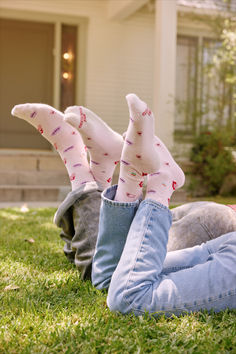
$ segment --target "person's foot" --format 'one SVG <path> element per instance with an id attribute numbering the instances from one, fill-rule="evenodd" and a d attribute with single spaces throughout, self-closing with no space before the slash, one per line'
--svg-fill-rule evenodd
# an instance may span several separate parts
<path id="1" fill-rule="evenodd" d="M 113 173 L 116 166 L 119 162 L 123 145 L 123 137 L 114 131 L 93 112 L 86 108 L 81 106 L 73 106 L 67 108 L 65 112 L 65 120 L 79 131 L 88 150 L 90 155 L 90 168 L 95 180 L 99 182 L 104 189 L 111 184 Z"/>
<path id="2" fill-rule="evenodd" d="M 152 112 L 148 109 L 146 104 L 142 101 L 134 94 L 130 94 L 126 96 L 129 109 L 130 117 L 128 128 L 126 133 L 124 146 L 122 152 L 121 158 L 120 173 L 115 200 L 126 202 L 133 201 L 139 198 L 142 192 L 144 176 L 150 173 L 158 171 L 160 163 L 158 153 L 154 145 L 154 118 Z"/>
<path id="3" fill-rule="evenodd" d="M 80 135 L 73 127 L 64 121 L 64 115 L 49 105 L 43 104 L 24 104 L 16 105 L 12 110 L 12 115 L 25 120 L 35 127 L 54 147 L 61 157 L 68 172 L 72 187 L 72 190 L 76 189 L 86 182 L 94 181 L 94 179 L 90 172 L 86 154 L 84 144 Z M 55 182 L 56 180 L 56 174 L 55 176 Z"/>
<path id="4" fill-rule="evenodd" d="M 155 147 L 158 154 L 160 158 L 160 169 L 155 173 L 148 175 L 147 186 L 145 199 L 151 198 L 159 202 L 164 205 L 168 206 L 172 193 L 177 189 L 183 186 L 185 181 L 185 176 L 182 170 L 179 166 L 174 160 L 172 156 L 163 142 L 157 137 L 155 137 Z"/>

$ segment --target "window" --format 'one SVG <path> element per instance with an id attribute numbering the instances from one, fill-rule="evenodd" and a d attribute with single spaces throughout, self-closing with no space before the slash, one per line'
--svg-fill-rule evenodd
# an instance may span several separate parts
<path id="1" fill-rule="evenodd" d="M 201 97 L 201 126 L 209 126 L 215 123 L 218 127 L 225 126 L 231 126 L 233 122 L 233 93 L 232 86 L 226 84 L 224 75 L 220 74 L 214 68 L 211 72 L 210 77 L 208 74 L 208 70 L 212 65 L 214 55 L 217 49 L 221 46 L 221 42 L 215 40 L 205 39 L 203 40 L 202 57 L 202 74 Z"/>
<path id="2" fill-rule="evenodd" d="M 175 134 L 178 136 L 185 135 L 185 137 L 189 134 L 191 137 L 196 128 L 195 114 L 196 110 L 197 82 L 197 51 L 198 45 L 197 38 L 192 37 L 178 36 L 177 43 L 176 73 L 176 106 L 175 129 Z"/>
<path id="3" fill-rule="evenodd" d="M 234 118 L 233 97 L 233 91 L 232 86 L 226 84 L 224 78 L 216 70 L 212 69 L 209 77 L 209 70 L 212 66 L 214 55 L 217 49 L 221 46 L 221 42 L 216 40 L 198 37 L 182 36 L 178 36 L 177 41 L 176 76 L 176 103 L 175 126 L 175 137 L 176 141 L 181 140 L 181 141 L 190 139 L 203 128 L 209 127 L 216 124 L 218 127 L 225 126 L 232 128 L 236 131 L 236 123 Z"/>

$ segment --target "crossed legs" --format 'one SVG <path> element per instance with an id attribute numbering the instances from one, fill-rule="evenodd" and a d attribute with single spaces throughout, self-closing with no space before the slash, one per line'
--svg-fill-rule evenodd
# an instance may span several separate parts
<path id="1" fill-rule="evenodd" d="M 196 247 L 179 251 L 167 253 L 168 235 L 172 220 L 171 213 L 167 207 L 168 201 L 176 187 L 180 187 L 184 180 L 183 172 L 176 164 L 165 147 L 163 155 L 159 151 L 159 163 L 161 167 L 154 173 L 151 164 L 146 167 L 145 173 L 157 176 L 151 187 L 153 191 L 150 199 L 149 186 L 147 186 L 147 194 L 143 201 L 139 200 L 138 186 L 143 169 L 143 165 L 138 162 L 136 154 L 129 151 L 125 146 L 122 151 L 122 160 L 126 161 L 127 170 L 121 170 L 121 178 L 125 180 L 131 171 L 138 171 L 138 178 L 132 181 L 135 185 L 136 199 L 131 201 L 126 201 L 127 193 L 119 194 L 119 187 L 127 184 L 120 180 L 117 188 L 114 186 L 103 192 L 98 238 L 93 263 L 93 271 L 92 276 L 93 284 L 99 288 L 108 288 L 107 304 L 111 310 L 126 313 L 134 312 L 138 316 L 146 311 L 155 314 L 165 313 L 166 315 L 186 313 L 202 309 L 218 311 L 236 307 L 236 272 L 235 268 L 236 238 L 236 233 L 227 234 Z M 135 136 L 136 127 L 132 115 L 127 134 L 129 148 L 133 143 L 129 136 Z M 140 112 L 141 102 L 135 97 L 136 102 L 135 106 L 136 112 Z M 129 128 L 134 130 L 133 135 L 129 133 Z M 147 129 L 144 122 L 141 129 Z M 163 174 L 165 178 L 164 182 L 160 176 Z M 141 156 L 143 151 L 141 142 Z M 152 134 L 148 125 L 149 134 Z M 151 135 L 149 141 L 153 141 Z M 142 114 L 137 117 L 141 119 Z"/>

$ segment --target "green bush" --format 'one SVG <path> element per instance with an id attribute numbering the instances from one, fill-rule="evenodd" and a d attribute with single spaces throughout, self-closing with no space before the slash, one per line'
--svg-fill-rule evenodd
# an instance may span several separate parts
<path id="1" fill-rule="evenodd" d="M 208 132 L 202 133 L 197 137 L 196 137 L 191 151 L 190 160 L 194 163 L 192 179 L 190 183 L 190 189 L 195 190 L 199 188 L 204 189 L 206 195 L 218 195 L 220 190 L 225 178 L 228 174 L 236 172 L 235 165 L 231 151 L 225 147 L 232 145 L 232 140 L 229 135 L 221 131 Z"/>

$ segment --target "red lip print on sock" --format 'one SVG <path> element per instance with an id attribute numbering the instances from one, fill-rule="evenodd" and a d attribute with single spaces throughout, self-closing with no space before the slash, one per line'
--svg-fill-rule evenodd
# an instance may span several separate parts
<path id="1" fill-rule="evenodd" d="M 174 181 L 173 180 L 172 185 L 173 190 L 176 190 L 177 183 L 178 182 Z"/>
<path id="2" fill-rule="evenodd" d="M 102 155 L 107 156 L 108 156 L 108 153 L 105 153 Z"/>
<path id="3" fill-rule="evenodd" d="M 56 112 L 52 110 L 50 113 L 52 115 L 56 114 L 54 113 Z"/>
<path id="4" fill-rule="evenodd" d="M 40 125 L 39 124 L 37 128 L 41 135 L 42 134 L 43 134 L 44 131 L 43 130 L 42 126 Z"/>
<path id="5" fill-rule="evenodd" d="M 111 177 L 107 179 L 107 182 L 110 183 L 112 179 Z"/>
<path id="6" fill-rule="evenodd" d="M 142 113 L 142 116 L 149 115 L 150 117 L 151 113 L 151 111 L 147 106 L 146 110 Z"/>
<path id="7" fill-rule="evenodd" d="M 67 163 L 67 161 L 65 157 L 64 160 L 63 159 L 65 166 Z"/>
<path id="8" fill-rule="evenodd" d="M 143 186 L 143 184 L 142 180 L 139 184 L 139 185 L 142 189 Z"/>
<path id="9" fill-rule="evenodd" d="M 76 176 L 75 176 L 74 172 L 70 177 L 70 181 L 74 181 Z"/>
<path id="10" fill-rule="evenodd" d="M 128 192 L 126 192 L 127 197 L 130 198 L 134 198 L 137 196 Z"/>
<path id="11" fill-rule="evenodd" d="M 143 134 L 141 133 L 143 132 L 139 131 L 136 133 L 140 136 Z"/>
<path id="12" fill-rule="evenodd" d="M 79 108 L 80 112 L 80 118 L 81 118 L 79 126 L 80 129 L 83 125 L 85 121 L 86 123 L 86 114 L 83 113 L 82 108 Z"/>
<path id="13" fill-rule="evenodd" d="M 114 164 L 116 165 L 121 161 L 117 160 L 119 161 L 115 161 Z"/>
<path id="14" fill-rule="evenodd" d="M 141 159 L 141 155 L 136 154 L 138 155 L 135 156 L 139 159 Z"/>
<path id="15" fill-rule="evenodd" d="M 142 176 L 147 176 L 148 173 L 146 173 L 142 172 Z"/>

